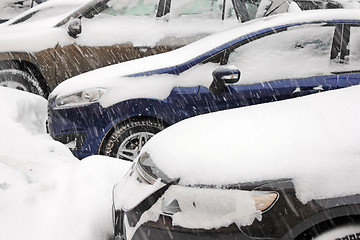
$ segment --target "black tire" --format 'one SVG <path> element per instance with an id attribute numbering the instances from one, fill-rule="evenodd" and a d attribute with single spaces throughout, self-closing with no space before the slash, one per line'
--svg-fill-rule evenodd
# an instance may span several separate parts
<path id="1" fill-rule="evenodd" d="M 331 220 L 320 223 L 314 226 L 303 233 L 299 236 L 294 239 L 297 240 L 326 240 L 349 239 L 360 239 L 360 216 L 346 216 L 348 217 L 335 218 Z"/>
<path id="2" fill-rule="evenodd" d="M 101 154 L 112 157 L 114 157 L 130 161 L 134 161 L 140 152 L 142 147 L 151 137 L 165 128 L 163 124 L 157 121 L 148 119 L 146 120 L 139 120 L 127 121 L 116 126 L 114 130 L 103 144 Z"/>
<path id="3" fill-rule="evenodd" d="M 321 233 L 315 237 L 311 238 L 314 240 L 332 240 L 345 239 L 360 240 L 360 224 L 348 224 L 350 225 L 346 225 L 338 226 L 328 230 Z"/>
<path id="4" fill-rule="evenodd" d="M 36 94 L 42 96 L 46 95 L 45 94 L 39 83 L 30 73 L 16 69 L 0 69 L 0 86 L 2 86 L 16 89 Z"/>

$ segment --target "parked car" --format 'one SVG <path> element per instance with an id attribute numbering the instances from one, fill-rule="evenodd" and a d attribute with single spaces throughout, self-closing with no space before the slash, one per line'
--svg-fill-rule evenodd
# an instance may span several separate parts
<path id="1" fill-rule="evenodd" d="M 239 19 L 250 20 L 250 16 L 246 7 L 252 10 L 251 17 L 255 17 L 257 2 L 250 1 L 245 3 L 241 0 L 227 1 L 204 0 L 191 0 L 185 2 L 181 0 L 151 0 L 147 1 L 137 0 L 133 1 L 109 0 L 52 0 L 41 4 L 10 20 L 0 25 L 0 85 L 12 87 L 42 95 L 46 97 L 55 86 L 66 79 L 79 74 L 101 67 L 137 58 L 173 50 L 212 33 L 239 25 Z"/>
<path id="2" fill-rule="evenodd" d="M 127 173 L 114 189 L 114 213 L 115 239 L 129 240 L 148 239 L 250 239 L 314 239 L 318 240 L 341 239 L 357 239 L 360 235 L 360 187 L 357 170 L 360 166 L 359 144 L 357 140 L 360 135 L 359 120 L 360 86 L 346 88 L 288 100 L 208 114 L 185 120 L 172 126 L 156 135 L 145 145 L 140 156 Z"/>
<path id="3" fill-rule="evenodd" d="M 150 137 L 167 127 L 184 119 L 205 113 L 296 97 L 358 84 L 360 80 L 360 10 L 338 10 L 317 10 L 298 13 L 281 15 L 250 21 L 237 28 L 207 37 L 177 50 L 110 66 L 77 76 L 62 83 L 49 96 L 49 132 L 53 138 L 69 146 L 75 156 L 81 158 L 95 154 L 101 154 L 130 160 L 134 160 L 145 143 Z"/>

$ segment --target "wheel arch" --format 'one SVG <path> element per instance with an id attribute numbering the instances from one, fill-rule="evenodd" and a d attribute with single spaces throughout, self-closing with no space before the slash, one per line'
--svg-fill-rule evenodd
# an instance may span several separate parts
<path id="1" fill-rule="evenodd" d="M 354 223 L 359 224 L 360 222 L 360 215 L 345 215 L 347 216 L 342 216 L 320 222 L 306 230 L 300 234 L 294 240 L 309 239 L 316 236 L 316 234 L 320 234 L 335 227 L 340 227 L 348 224 L 352 224 Z"/>
<path id="2" fill-rule="evenodd" d="M 331 208 L 327 209 L 308 218 L 294 227 L 284 236 L 280 239 L 307 239 L 306 236 L 308 236 L 316 229 L 324 228 L 324 226 L 329 225 L 333 225 L 339 223 L 348 223 L 352 221 L 356 221 L 356 222 L 360 223 L 360 204 L 352 204 L 354 205 L 349 205 Z"/>
<path id="3" fill-rule="evenodd" d="M 35 77 L 35 78 L 44 92 L 44 97 L 47 98 L 50 92 L 50 88 L 49 87 L 46 83 L 46 81 L 43 75 L 40 70 L 34 63 L 27 61 L 19 59 L 20 60 L 6 60 L 0 61 L 0 70 L 7 69 L 15 69 L 20 70 L 26 72 Z"/>
<path id="4" fill-rule="evenodd" d="M 103 137 L 99 146 L 98 152 L 100 155 L 103 151 L 105 146 L 105 144 L 115 130 L 117 126 L 121 125 L 127 122 L 145 120 L 149 120 L 158 122 L 162 124 L 166 128 L 172 125 L 163 120 L 159 118 L 152 116 L 133 116 L 119 121 L 118 121 L 110 127 Z"/>

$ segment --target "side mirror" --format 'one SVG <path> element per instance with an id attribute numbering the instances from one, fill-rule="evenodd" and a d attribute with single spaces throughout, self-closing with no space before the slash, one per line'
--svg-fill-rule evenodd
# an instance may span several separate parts
<path id="1" fill-rule="evenodd" d="M 78 18 L 70 20 L 70 22 L 68 26 L 68 33 L 71 37 L 76 38 L 77 38 L 77 37 L 82 31 L 81 20 Z"/>
<path id="2" fill-rule="evenodd" d="M 211 92 L 215 95 L 220 93 L 220 92 L 224 90 L 226 84 L 230 84 L 238 82 L 240 78 L 241 73 L 240 72 L 235 66 L 223 66 L 214 70 L 212 74 L 213 76 L 213 81 L 210 86 L 209 88 Z"/>

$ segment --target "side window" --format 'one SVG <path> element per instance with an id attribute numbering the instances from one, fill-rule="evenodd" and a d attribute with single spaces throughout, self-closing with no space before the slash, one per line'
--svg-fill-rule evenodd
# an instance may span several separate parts
<path id="1" fill-rule="evenodd" d="M 158 1 L 159 0 L 130 0 L 114 1 L 115 0 L 108 2 L 109 8 L 104 11 L 103 13 L 110 15 L 119 16 L 140 16 L 149 15 L 154 16 L 156 12 Z"/>
<path id="2" fill-rule="evenodd" d="M 170 14 L 171 18 L 177 17 L 184 17 L 197 15 L 197 17 L 216 19 L 221 19 L 222 17 L 223 5 L 224 1 L 222 0 L 171 0 L 171 7 Z M 236 19 L 236 16 L 231 1 L 227 0 L 225 4 L 224 14 L 225 20 L 230 18 Z"/>
<path id="3" fill-rule="evenodd" d="M 330 55 L 334 31 L 335 27 L 331 26 L 323 26 L 319 24 L 317 25 L 308 25 L 292 27 L 285 31 L 266 36 L 243 45 L 236 49 L 229 55 L 228 65 L 234 65 L 240 70 L 242 75 L 239 84 L 247 84 L 264 82 L 278 79 L 295 78 L 331 74 L 334 63 L 330 59 Z"/>

